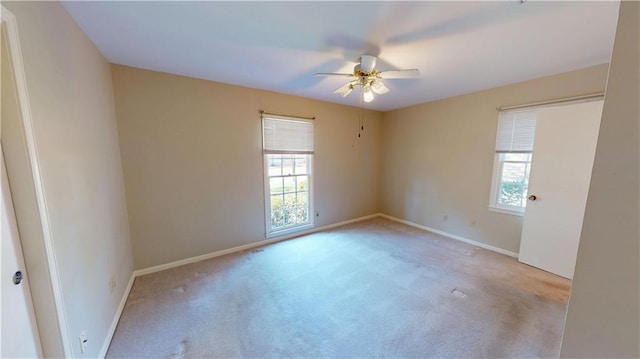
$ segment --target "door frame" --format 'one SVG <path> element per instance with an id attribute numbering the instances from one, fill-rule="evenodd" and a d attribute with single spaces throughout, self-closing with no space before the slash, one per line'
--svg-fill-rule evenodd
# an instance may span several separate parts
<path id="1" fill-rule="evenodd" d="M 31 280 L 31 291 L 37 293 L 40 298 L 33 303 L 42 349 L 45 357 L 73 357 L 67 317 L 65 310 L 62 287 L 57 265 L 55 248 L 53 244 L 50 222 L 40 167 L 25 73 L 18 30 L 18 22 L 16 16 L 7 9 L 4 5 L 0 5 L 0 25 L 4 25 L 6 32 L 7 44 L 18 100 L 18 104 L 21 115 L 19 120 L 25 135 L 26 152 L 28 159 L 29 174 L 33 181 L 33 187 L 35 194 L 35 202 L 27 205 L 36 207 L 40 219 L 39 223 L 41 246 L 45 249 L 40 253 L 31 253 L 25 250 L 23 254 L 31 278 L 38 277 L 39 281 Z M 44 270 L 29 270 L 29 262 L 46 263 Z"/>

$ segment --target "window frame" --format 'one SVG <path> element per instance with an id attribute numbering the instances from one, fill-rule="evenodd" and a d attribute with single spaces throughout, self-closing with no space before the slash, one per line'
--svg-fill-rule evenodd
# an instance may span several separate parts
<path id="1" fill-rule="evenodd" d="M 314 201 L 314 152 L 289 151 L 285 150 L 265 150 L 264 127 L 264 121 L 266 118 L 274 120 L 306 122 L 315 125 L 313 119 L 300 118 L 287 116 L 275 115 L 268 115 L 263 114 L 261 117 L 261 127 L 263 139 L 263 180 L 265 224 L 265 237 L 270 238 L 277 237 L 302 231 L 310 229 L 314 227 L 315 212 Z M 269 155 L 281 156 L 285 155 L 298 156 L 305 156 L 307 160 L 308 202 L 308 222 L 296 224 L 273 228 L 271 218 L 271 191 L 269 169 Z M 275 176 L 279 178 L 285 176 Z"/>
<path id="2" fill-rule="evenodd" d="M 312 228 L 314 224 L 314 216 L 312 211 L 313 207 L 313 161 L 313 154 L 295 154 L 295 155 L 288 153 L 263 153 L 263 165 L 264 173 L 263 175 L 264 183 L 265 217 L 266 233 L 267 238 L 275 237 L 292 233 L 303 230 Z M 271 155 L 283 155 L 306 156 L 308 163 L 307 162 L 308 194 L 308 220 L 306 223 L 294 224 L 282 227 L 272 227 L 271 216 L 271 194 L 270 179 L 273 177 L 269 175 L 269 165 L 268 156 Z M 274 177 L 287 177 L 282 175 Z"/>
<path id="3" fill-rule="evenodd" d="M 523 206 L 514 206 L 499 204 L 500 186 L 502 182 L 502 170 L 505 162 L 512 162 L 521 163 L 525 161 L 516 161 L 502 160 L 502 155 L 513 153 L 529 154 L 529 170 L 527 176 L 527 183 L 531 172 L 531 164 L 533 157 L 533 145 L 535 138 L 535 123 L 538 109 L 527 108 L 507 111 L 498 113 L 498 119 L 496 139 L 496 148 L 494 154 L 494 160 L 488 209 L 492 211 L 502 213 L 520 216 L 524 216 L 526 209 L 526 197 Z M 523 122 L 518 125 L 518 116 Z M 530 122 L 525 122 L 533 120 L 533 127 Z M 506 133 L 503 131 L 507 129 Z"/>
<path id="4" fill-rule="evenodd" d="M 521 153 L 530 155 L 529 161 L 524 161 L 502 160 L 501 156 L 509 153 L 507 152 L 496 152 L 494 155 L 494 162 L 490 197 L 489 210 L 496 212 L 520 216 L 524 216 L 526 208 L 526 198 L 525 201 L 525 206 L 516 206 L 504 205 L 499 203 L 500 187 L 502 180 L 502 171 L 504 163 L 529 163 L 529 169 L 527 175 L 529 178 L 531 170 L 530 169 L 533 156 L 533 151 L 519 152 Z"/>

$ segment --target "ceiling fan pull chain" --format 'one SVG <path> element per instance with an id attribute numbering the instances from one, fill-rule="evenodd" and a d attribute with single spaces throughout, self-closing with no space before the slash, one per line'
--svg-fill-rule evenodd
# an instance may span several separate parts
<path id="1" fill-rule="evenodd" d="M 363 97 L 361 95 L 360 100 L 360 111 L 358 117 L 358 138 L 361 138 L 361 134 L 363 129 L 364 129 L 363 125 L 364 109 Z"/>

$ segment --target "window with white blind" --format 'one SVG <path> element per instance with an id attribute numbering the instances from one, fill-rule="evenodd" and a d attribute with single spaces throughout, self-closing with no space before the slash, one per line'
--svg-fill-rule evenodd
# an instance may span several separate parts
<path id="1" fill-rule="evenodd" d="M 490 209 L 517 214 L 523 214 L 526 206 L 527 196 L 536 123 L 536 110 L 518 110 L 514 111 L 501 111 L 499 115 L 494 164 L 490 203 Z"/>
<path id="2" fill-rule="evenodd" d="M 264 159 L 266 231 L 268 237 L 279 235 L 309 227 L 313 224 L 313 217 L 311 213 L 312 198 L 313 126 L 312 120 L 263 114 L 262 118 L 263 130 L 263 149 Z"/>

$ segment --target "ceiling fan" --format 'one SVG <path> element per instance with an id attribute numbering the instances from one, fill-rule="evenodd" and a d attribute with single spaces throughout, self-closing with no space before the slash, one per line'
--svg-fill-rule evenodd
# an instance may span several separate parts
<path id="1" fill-rule="evenodd" d="M 374 93 L 381 95 L 389 92 L 389 88 L 386 87 L 382 80 L 393 79 L 414 78 L 419 76 L 419 69 L 414 69 L 381 71 L 377 71 L 375 67 L 377 61 L 377 57 L 369 55 L 362 55 L 360 59 L 360 63 L 355 65 L 354 69 L 352 74 L 344 73 L 316 73 L 315 76 L 329 76 L 354 77 L 355 79 L 345 84 L 334 91 L 344 97 L 348 95 L 358 86 L 362 87 L 363 95 L 364 102 L 371 102 L 374 97 Z"/>

